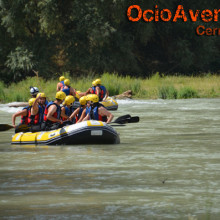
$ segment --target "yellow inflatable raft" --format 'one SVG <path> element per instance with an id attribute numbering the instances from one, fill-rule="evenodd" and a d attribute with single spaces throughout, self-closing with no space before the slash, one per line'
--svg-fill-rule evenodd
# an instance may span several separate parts
<path id="1" fill-rule="evenodd" d="M 17 133 L 12 136 L 12 144 L 34 144 L 59 145 L 90 144 L 120 144 L 120 139 L 118 133 L 110 126 L 104 122 L 98 121 L 91 120 L 85 121 L 80 123 L 69 125 L 59 129 L 50 131 L 46 131 L 31 133 L 32 132 L 22 133 Z"/>
<path id="2" fill-rule="evenodd" d="M 99 102 L 108 110 L 117 110 L 118 108 L 118 104 L 112 97 L 108 97 L 105 101 Z"/>

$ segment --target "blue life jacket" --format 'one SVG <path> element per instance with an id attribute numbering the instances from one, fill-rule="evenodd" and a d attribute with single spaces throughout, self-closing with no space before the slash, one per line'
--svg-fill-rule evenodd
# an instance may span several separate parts
<path id="1" fill-rule="evenodd" d="M 80 109 L 77 117 L 78 117 L 79 120 L 81 116 L 84 109 L 85 108 L 80 107 Z"/>
<path id="2" fill-rule="evenodd" d="M 91 105 L 90 107 L 86 107 L 86 115 L 89 114 L 90 114 L 91 110 Z"/>
<path id="3" fill-rule="evenodd" d="M 70 87 L 68 85 L 68 88 L 64 88 L 64 86 L 62 90 L 66 95 L 67 97 L 70 93 Z"/>
<path id="4" fill-rule="evenodd" d="M 65 106 L 65 113 L 68 117 L 69 116 L 73 113 L 74 109 L 72 107 L 68 108 L 69 107 Z"/>
<path id="5" fill-rule="evenodd" d="M 48 108 L 52 105 L 56 105 L 57 109 L 55 113 L 54 112 L 53 117 L 58 118 L 56 119 L 60 119 L 61 114 L 61 110 L 60 106 L 55 103 L 52 101 L 50 102 L 49 102 L 45 109 L 44 114 L 44 121 L 49 121 L 47 120 Z M 56 123 L 54 122 L 50 121 L 53 123 Z"/>
<path id="6" fill-rule="evenodd" d="M 79 111 L 77 115 L 75 116 L 76 122 L 80 119 L 81 116 L 84 109 L 83 107 L 79 107 Z"/>
<path id="7" fill-rule="evenodd" d="M 38 111 L 39 115 L 39 123 L 42 123 L 43 121 L 45 108 L 46 107 L 38 105 L 39 109 L 39 113 Z"/>
<path id="8" fill-rule="evenodd" d="M 102 90 L 101 91 L 99 95 L 99 101 L 102 101 L 106 94 L 106 90 L 105 86 L 102 85 L 98 87 Z"/>
<path id="9" fill-rule="evenodd" d="M 98 111 L 99 107 L 103 106 L 103 105 L 98 103 L 98 105 L 93 108 L 92 109 L 90 112 L 90 119 L 101 121 L 107 122 L 105 121 L 107 121 L 107 117 L 105 115 L 104 117 L 98 114 Z"/>

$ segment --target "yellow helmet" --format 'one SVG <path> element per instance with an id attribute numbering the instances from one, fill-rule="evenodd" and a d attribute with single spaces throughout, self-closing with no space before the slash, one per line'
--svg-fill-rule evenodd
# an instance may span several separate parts
<path id="1" fill-rule="evenodd" d="M 92 83 L 93 86 L 97 86 L 96 80 L 95 79 Z"/>
<path id="2" fill-rule="evenodd" d="M 64 82 L 65 85 L 68 86 L 70 85 L 70 80 L 69 79 L 65 79 Z"/>
<path id="3" fill-rule="evenodd" d="M 45 93 L 38 93 L 37 95 L 37 99 L 41 94 L 41 98 L 46 98 L 46 97 Z"/>
<path id="4" fill-rule="evenodd" d="M 80 99 L 80 97 L 79 93 L 81 93 L 81 91 L 76 91 L 75 96 L 76 98 Z"/>
<path id="5" fill-rule="evenodd" d="M 75 100 L 75 98 L 71 95 L 67 95 L 69 96 L 66 96 L 64 103 L 64 105 L 71 105 Z"/>
<path id="6" fill-rule="evenodd" d="M 65 79 L 64 75 L 63 77 L 62 75 L 60 78 L 59 76 L 59 81 L 64 81 Z"/>
<path id="7" fill-rule="evenodd" d="M 86 100 L 89 101 L 93 102 L 94 103 L 100 102 L 99 101 L 99 97 L 95 94 L 91 94 L 87 95 L 87 96 Z"/>
<path id="8" fill-rule="evenodd" d="M 55 98 L 57 99 L 64 100 L 66 98 L 66 94 L 64 92 L 60 91 L 58 93 L 57 91 Z"/>
<path id="9" fill-rule="evenodd" d="M 87 99 L 87 97 L 86 96 L 82 96 L 79 100 L 80 105 L 86 105 Z"/>
<path id="10" fill-rule="evenodd" d="M 101 83 L 101 79 L 97 79 L 95 80 L 96 84 L 96 85 L 100 85 Z"/>
<path id="11" fill-rule="evenodd" d="M 31 98 L 31 100 L 30 98 L 28 102 L 30 107 L 31 106 L 32 106 L 34 102 L 36 99 L 37 98 Z"/>

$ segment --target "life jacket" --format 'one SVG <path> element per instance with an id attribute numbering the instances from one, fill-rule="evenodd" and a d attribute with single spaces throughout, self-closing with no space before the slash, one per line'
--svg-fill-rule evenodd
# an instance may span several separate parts
<path id="1" fill-rule="evenodd" d="M 21 116 L 21 124 L 27 124 L 28 126 L 28 116 L 30 111 L 30 107 L 28 106 L 25 107 L 21 110 L 27 109 L 27 115 L 25 116 Z"/>
<path id="2" fill-rule="evenodd" d="M 96 86 L 91 87 L 92 91 L 91 89 L 91 94 L 96 94 Z"/>
<path id="3" fill-rule="evenodd" d="M 99 87 L 101 91 L 99 94 L 99 101 L 102 101 L 106 94 L 106 90 L 105 86 L 102 85 L 100 86 Z"/>
<path id="4" fill-rule="evenodd" d="M 60 89 L 62 90 L 64 86 L 65 86 L 64 81 L 60 81 L 59 84 Z"/>
<path id="5" fill-rule="evenodd" d="M 98 105 L 93 108 L 90 112 L 90 119 L 101 121 L 102 121 L 106 122 L 107 121 L 107 117 L 106 116 L 102 116 L 98 114 L 98 111 L 99 107 L 104 106 L 98 103 Z"/>
<path id="6" fill-rule="evenodd" d="M 44 121 L 49 121 L 47 118 L 48 110 L 51 105 L 56 105 L 57 109 L 56 111 L 52 116 L 58 119 L 60 119 L 61 111 L 61 110 L 60 106 L 55 103 L 52 101 L 50 102 L 49 102 L 44 111 Z M 51 121 L 51 123 L 56 123 L 52 121 Z"/>
<path id="7" fill-rule="evenodd" d="M 64 106 L 65 110 L 65 114 L 68 116 L 69 116 L 73 113 L 74 109 L 72 107 L 68 108 L 67 106 Z M 62 117 L 63 122 L 65 119 L 66 121 L 66 119 Z"/>
<path id="8" fill-rule="evenodd" d="M 70 86 L 66 86 L 69 88 L 64 88 L 63 86 L 62 90 L 66 95 L 67 97 L 70 93 Z"/>
<path id="9" fill-rule="evenodd" d="M 90 107 L 86 107 L 86 115 L 89 114 L 90 114 L 91 110 L 91 105 Z"/>
<path id="10" fill-rule="evenodd" d="M 76 123 L 80 118 L 81 116 L 84 109 L 85 108 L 80 107 L 79 113 L 77 114 L 75 118 L 76 118 Z"/>
<path id="11" fill-rule="evenodd" d="M 28 123 L 34 125 L 40 124 L 43 120 L 44 107 L 41 107 L 39 104 L 38 106 L 39 110 L 37 114 L 35 115 L 31 115 L 31 109 L 29 112 L 28 119 Z"/>

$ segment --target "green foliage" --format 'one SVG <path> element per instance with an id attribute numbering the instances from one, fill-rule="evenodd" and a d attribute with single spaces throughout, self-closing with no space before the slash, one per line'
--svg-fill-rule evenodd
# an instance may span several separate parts
<path id="1" fill-rule="evenodd" d="M 116 0 L 103 1 L 77 0 L 65 0 L 61 1 L 51 0 L 0 0 L 0 42 L 5 42 L 0 45 L 0 74 L 1 80 L 8 84 L 12 81 L 18 81 L 34 74 L 33 70 L 38 71 L 40 76 L 49 79 L 56 77 L 56 72 L 60 73 L 69 71 L 71 76 L 77 77 L 83 75 L 99 75 L 106 72 L 116 72 L 123 76 L 140 76 L 144 78 L 150 78 L 154 72 L 164 72 L 169 75 L 179 73 L 187 75 L 197 74 L 201 72 L 218 72 L 220 68 L 220 44 L 216 36 L 205 37 L 198 36 L 194 33 L 199 22 L 153 22 L 147 23 L 142 21 L 136 22 L 129 22 L 126 16 L 126 10 L 134 1 Z M 199 2 L 195 0 L 185 0 L 184 7 L 187 11 L 192 5 L 192 9 L 217 8 L 215 1 L 207 1 Z M 174 13 L 178 4 L 175 0 L 159 2 L 159 9 L 168 8 Z M 155 8 L 155 1 L 145 0 L 147 1 L 138 1 L 134 4 L 139 4 L 143 10 Z M 133 89 L 137 94 L 140 90 L 140 82 L 133 80 Z M 111 93 L 121 92 L 118 88 L 109 87 Z M 163 78 L 158 75 L 155 82 Z M 214 24 L 209 22 L 211 28 Z"/>
<path id="2" fill-rule="evenodd" d="M 178 93 L 178 98 L 181 99 L 193 98 L 197 98 L 199 97 L 197 91 L 189 87 L 185 87 L 181 89 L 180 90 Z"/>
<path id="3" fill-rule="evenodd" d="M 4 86 L 3 82 L 0 81 L 0 102 L 3 102 L 5 99 Z"/>
<path id="4" fill-rule="evenodd" d="M 220 97 L 220 76 L 198 77 L 161 77 L 156 80 L 157 76 L 150 79 L 145 79 L 135 78 L 128 76 L 124 77 L 117 74 L 104 73 L 103 75 L 94 75 L 92 72 L 89 77 L 84 76 L 76 78 L 72 76 L 67 72 L 61 74 L 69 78 L 71 83 L 71 86 L 77 90 L 84 92 L 90 87 L 92 86 L 92 81 L 99 78 L 109 91 L 111 96 L 120 94 L 130 89 L 131 89 L 133 94 L 133 98 L 140 98 L 155 99 L 159 98 L 166 99 L 186 98 L 209 97 Z M 47 81 L 40 77 L 29 77 L 26 79 L 17 83 L 13 83 L 7 87 L 0 81 L 0 102 L 26 101 L 30 98 L 29 87 L 32 86 L 37 86 L 41 92 L 45 92 L 45 93 L 49 100 L 54 100 L 56 92 L 56 88 L 60 74 L 56 78 L 56 80 L 52 79 L 48 80 Z M 179 86 L 179 81 L 181 83 Z"/>
<path id="5" fill-rule="evenodd" d="M 159 94 L 158 93 L 159 98 L 164 99 L 176 99 L 178 94 L 178 91 L 172 86 L 162 86 L 164 87 L 160 87 L 158 90 L 158 92 Z"/>
<path id="6" fill-rule="evenodd" d="M 26 72 L 30 71 L 34 67 L 33 58 L 33 53 L 28 51 L 27 49 L 21 47 L 17 47 L 14 52 L 11 52 L 8 56 L 8 58 L 5 64 L 11 71 L 15 72 L 16 70 L 20 70 Z"/>

